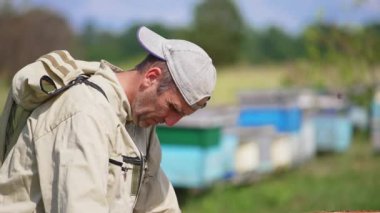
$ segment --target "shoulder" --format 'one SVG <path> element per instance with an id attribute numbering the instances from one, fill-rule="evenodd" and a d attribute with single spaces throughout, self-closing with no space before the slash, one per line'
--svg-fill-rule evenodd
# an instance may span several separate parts
<path id="1" fill-rule="evenodd" d="M 30 117 L 34 131 L 36 137 L 52 130 L 68 120 L 85 118 L 89 118 L 89 120 L 93 121 L 93 125 L 100 125 L 105 132 L 114 125 L 114 118 L 115 116 L 107 100 L 102 93 L 91 87 L 84 84 L 80 84 L 72 87 L 66 91 L 46 102 L 34 110 Z"/>

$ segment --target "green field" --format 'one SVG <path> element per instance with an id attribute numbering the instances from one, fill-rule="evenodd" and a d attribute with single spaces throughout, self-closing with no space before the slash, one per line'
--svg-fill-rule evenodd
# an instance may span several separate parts
<path id="1" fill-rule="evenodd" d="M 220 184 L 214 186 L 205 192 L 196 195 L 189 193 L 188 194 L 180 193 L 181 206 L 184 212 L 216 212 L 220 213 L 225 212 L 234 212 L 245 213 L 258 212 L 262 213 L 285 212 L 311 212 L 341 210 L 380 210 L 380 203 L 378 194 L 380 190 L 380 156 L 373 155 L 367 140 L 356 138 L 351 148 L 346 153 L 338 154 L 331 154 L 320 156 L 300 167 L 292 170 L 274 174 L 252 184 L 243 186 L 224 185 Z"/>

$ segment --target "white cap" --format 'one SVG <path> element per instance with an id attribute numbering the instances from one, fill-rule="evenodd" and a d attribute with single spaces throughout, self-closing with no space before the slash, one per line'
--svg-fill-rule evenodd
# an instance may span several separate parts
<path id="1" fill-rule="evenodd" d="M 151 54 L 161 59 L 166 61 L 171 75 L 178 89 L 187 103 L 194 108 L 199 108 L 196 103 L 207 97 L 211 97 L 211 94 L 214 89 L 216 82 L 216 70 L 212 62 L 212 60 L 202 48 L 195 44 L 185 40 L 167 39 L 161 36 L 142 25 L 138 31 L 137 36 L 142 46 Z"/>

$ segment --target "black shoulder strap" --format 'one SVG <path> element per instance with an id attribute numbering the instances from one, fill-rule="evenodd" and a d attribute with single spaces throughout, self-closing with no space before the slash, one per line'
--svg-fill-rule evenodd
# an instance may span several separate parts
<path id="1" fill-rule="evenodd" d="M 56 96 L 61 94 L 68 89 L 75 85 L 77 85 L 83 83 L 87 85 L 92 87 L 102 93 L 104 97 L 108 100 L 108 99 L 105 93 L 100 86 L 88 80 L 89 76 L 84 75 L 80 75 L 75 79 L 67 84 L 67 85 L 62 87 L 58 89 L 57 88 L 54 82 L 49 76 L 45 75 L 41 77 L 40 82 L 40 86 L 42 91 L 49 95 L 49 99 Z M 54 87 L 52 88 L 48 89 L 50 88 L 48 87 Z"/>

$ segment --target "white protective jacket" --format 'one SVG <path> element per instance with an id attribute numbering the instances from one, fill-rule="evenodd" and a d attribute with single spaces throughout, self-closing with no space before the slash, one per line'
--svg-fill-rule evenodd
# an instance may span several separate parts
<path id="1" fill-rule="evenodd" d="M 97 62 L 87 62 L 75 60 L 65 51 L 56 51 L 43 57 L 19 71 L 12 82 L 12 97 L 20 107 L 32 111 L 26 123 L 0 168 L 0 213 L 52 212 L 57 213 L 63 212 L 78 213 L 89 212 L 93 213 L 118 212 L 180 212 L 177 200 L 172 186 L 160 168 L 161 154 L 160 145 L 154 128 L 141 128 L 132 124 L 130 104 L 114 72 L 121 70 L 105 61 Z M 39 86 L 39 80 L 43 74 L 49 74 L 57 85 L 61 86 L 76 77 L 80 72 L 92 74 L 89 80 L 99 86 L 104 92 L 106 97 L 99 91 L 85 84 L 76 85 L 59 95 L 47 100 L 41 105 L 36 104 L 36 100 L 42 97 L 40 93 L 33 90 Z M 129 161 L 124 162 L 127 157 Z"/>

